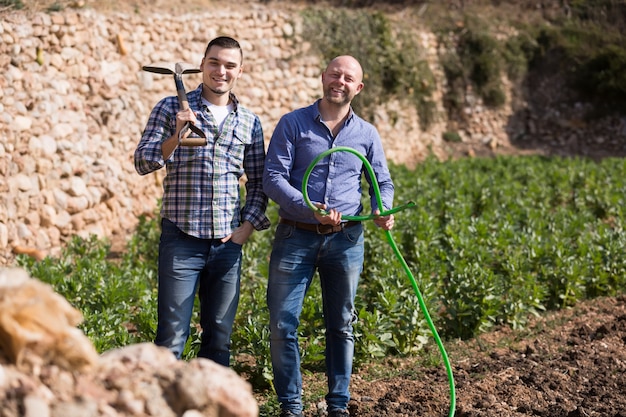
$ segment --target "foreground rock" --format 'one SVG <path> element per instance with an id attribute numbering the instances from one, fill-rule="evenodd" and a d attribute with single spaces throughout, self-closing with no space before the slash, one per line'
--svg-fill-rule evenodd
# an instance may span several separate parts
<path id="1" fill-rule="evenodd" d="M 195 359 L 189 362 L 179 361 L 167 350 L 149 343 L 134 345 L 107 352 L 99 356 L 84 334 L 74 327 L 82 318 L 80 312 L 73 309 L 65 299 L 54 292 L 49 286 L 29 277 L 23 269 L 0 269 L 0 393 L 0 417 L 95 417 L 144 416 L 167 417 L 258 417 L 258 407 L 250 386 L 233 371 L 206 359 Z"/>

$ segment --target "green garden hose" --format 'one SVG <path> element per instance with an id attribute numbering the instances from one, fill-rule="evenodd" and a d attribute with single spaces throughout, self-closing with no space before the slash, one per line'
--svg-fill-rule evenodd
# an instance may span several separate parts
<path id="1" fill-rule="evenodd" d="M 402 255 L 399 250 L 389 230 L 385 230 L 387 240 L 401 264 L 411 283 L 419 302 L 420 307 L 425 317 L 434 338 L 439 348 L 448 376 L 451 400 L 449 417 L 454 416 L 455 412 L 456 397 L 453 374 L 447 353 L 440 338 L 431 318 L 415 279 Z M 334 147 L 318 155 L 311 163 L 304 174 L 302 188 L 302 192 L 306 203 L 312 210 L 322 214 L 326 214 L 325 210 L 320 209 L 313 205 L 308 196 L 307 186 L 309 177 L 313 169 L 320 160 L 332 153 L 342 151 L 352 153 L 361 159 L 372 181 L 372 185 L 378 206 L 382 210 L 383 205 L 379 186 L 372 168 L 366 158 L 354 149 L 347 147 Z M 412 201 L 406 204 L 386 211 L 382 211 L 378 215 L 374 214 L 361 216 L 354 216 L 342 215 L 342 219 L 349 220 L 363 221 L 373 219 L 378 216 L 386 216 L 416 205 Z"/>

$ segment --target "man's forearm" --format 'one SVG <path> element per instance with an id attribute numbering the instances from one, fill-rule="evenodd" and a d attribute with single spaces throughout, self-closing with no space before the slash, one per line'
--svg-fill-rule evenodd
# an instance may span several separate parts
<path id="1" fill-rule="evenodd" d="M 161 144 L 161 148 L 164 161 L 165 160 L 167 160 L 178 146 L 179 144 L 178 139 L 176 134 L 174 134 L 167 139 Z"/>

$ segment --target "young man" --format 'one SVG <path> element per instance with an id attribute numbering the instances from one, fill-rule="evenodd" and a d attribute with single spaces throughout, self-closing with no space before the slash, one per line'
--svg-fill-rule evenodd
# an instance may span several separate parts
<path id="1" fill-rule="evenodd" d="M 198 355 L 229 367 L 231 333 L 239 298 L 242 246 L 254 231 L 269 228 L 269 221 L 265 215 L 267 199 L 261 188 L 265 154 L 262 127 L 258 116 L 240 105 L 232 90 L 242 73 L 243 54 L 239 42 L 229 37 L 219 37 L 210 41 L 201 62 L 202 84 L 188 95 L 189 110 L 181 110 L 177 96 L 165 97 L 153 108 L 134 156 L 136 172 L 143 175 L 165 167 L 166 171 L 161 213 L 162 231 L 159 248 L 158 273 L 158 325 L 155 343 L 168 348 L 180 359 L 189 334 L 196 290 L 199 296 L 202 339 Z M 204 146 L 179 147 L 179 133 L 188 121 L 206 133 L 209 142 Z M 247 180 L 245 202 L 240 201 L 239 180 L 245 172 Z"/>
<path id="2" fill-rule="evenodd" d="M 264 192 L 278 204 L 280 216 L 270 261 L 267 300 L 270 316 L 271 337 L 270 341 L 275 387 L 282 410 L 281 417 L 301 417 L 303 408 L 301 396 L 302 384 L 297 329 L 305 295 L 317 270 L 320 276 L 326 332 L 326 363 L 328 382 L 327 405 L 330 417 L 348 416 L 349 386 L 352 370 L 354 343 L 352 324 L 356 319 L 354 301 L 364 258 L 363 229 L 360 222 L 342 221 L 342 215 L 359 215 L 363 208 L 361 204 L 361 177 L 364 163 L 356 156 L 346 152 L 333 152 L 313 168 L 308 185 L 309 198 L 324 214 L 311 210 L 306 203 L 301 188 L 306 169 L 319 154 L 335 146 L 349 146 L 364 155 L 372 166 L 378 180 L 384 207 L 377 207 L 376 199 L 371 191 L 371 206 L 374 214 L 392 208 L 394 189 L 377 129 L 352 112 L 351 101 L 363 88 L 363 74 L 359 62 L 351 56 L 339 56 L 330 62 L 322 75 L 323 97 L 308 107 L 296 110 L 282 117 L 273 133 L 268 150 L 263 180 Z M 394 223 L 393 215 L 377 217 L 374 221 L 378 226 L 390 231 Z M 371 189 L 371 178 L 366 177 Z"/>

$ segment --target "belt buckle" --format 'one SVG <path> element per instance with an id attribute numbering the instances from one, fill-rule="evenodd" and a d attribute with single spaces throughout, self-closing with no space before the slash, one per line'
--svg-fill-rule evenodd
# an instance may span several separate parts
<path id="1" fill-rule="evenodd" d="M 339 223 L 341 224 L 337 226 L 318 224 L 316 224 L 316 233 L 320 235 L 323 235 L 335 233 L 341 231 L 344 227 L 344 223 Z M 320 226 L 328 226 L 328 228 L 326 231 L 320 230 Z"/>
<path id="2" fill-rule="evenodd" d="M 320 235 L 324 235 L 333 233 L 333 228 L 332 226 L 327 229 L 326 231 L 322 230 L 320 230 L 320 226 L 325 226 L 327 225 L 319 224 L 320 223 L 316 224 L 316 233 Z"/>

